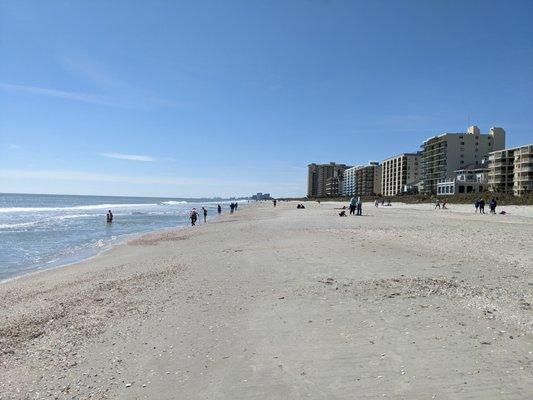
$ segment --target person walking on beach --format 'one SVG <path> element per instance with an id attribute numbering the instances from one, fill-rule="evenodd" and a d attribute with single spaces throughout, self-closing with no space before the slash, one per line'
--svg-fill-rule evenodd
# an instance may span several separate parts
<path id="1" fill-rule="evenodd" d="M 438 209 L 436 208 L 440 209 L 441 207 L 440 199 L 437 198 L 435 202 L 435 209 Z"/>
<path id="2" fill-rule="evenodd" d="M 496 210 L 497 202 L 495 198 L 491 198 L 491 199 L 489 203 L 490 213 L 495 215 L 496 214 Z"/>
<path id="3" fill-rule="evenodd" d="M 217 206 L 218 215 L 219 214 L 221 214 L 222 209 L 219 203 Z"/>
<path id="4" fill-rule="evenodd" d="M 480 200 L 481 199 L 477 198 L 474 205 L 475 205 L 475 212 L 477 213 L 480 206 Z"/>
<path id="5" fill-rule="evenodd" d="M 357 207 L 357 201 L 355 197 L 353 197 L 350 199 L 349 210 L 350 215 L 355 215 L 356 205 Z"/>
<path id="6" fill-rule="evenodd" d="M 235 205 L 232 201 L 232 203 L 230 203 L 230 213 L 232 214 L 234 211 Z"/>
<path id="7" fill-rule="evenodd" d="M 198 216 L 198 214 L 195 208 L 193 208 L 190 213 L 191 226 L 195 226 Z"/>
<path id="8" fill-rule="evenodd" d="M 236 201 L 234 207 L 236 212 L 238 205 L 238 204 Z"/>
<path id="9" fill-rule="evenodd" d="M 109 211 L 108 209 L 107 217 L 106 215 L 107 223 L 112 223 L 113 221 L 113 214 L 110 209 Z"/>
<path id="10" fill-rule="evenodd" d="M 479 206 L 480 214 L 485 214 L 484 208 L 485 206 L 485 201 L 482 197 L 479 201 Z"/>
<path id="11" fill-rule="evenodd" d="M 273 205 L 275 208 L 277 204 L 277 200 L 275 198 L 273 201 Z"/>
<path id="12" fill-rule="evenodd" d="M 442 201 L 442 209 L 447 209 L 446 205 L 446 201 L 444 198 Z"/>
<path id="13" fill-rule="evenodd" d="M 202 207 L 204 219 L 204 223 L 206 223 L 207 216 L 207 212 L 208 213 L 206 208 L 204 207 Z"/>
<path id="14" fill-rule="evenodd" d="M 358 197 L 357 200 L 356 207 L 357 211 L 357 215 L 360 216 L 362 215 L 362 202 L 361 197 Z"/>
<path id="15" fill-rule="evenodd" d="M 377 209 L 379 206 L 379 201 L 376 197 L 374 204 Z"/>

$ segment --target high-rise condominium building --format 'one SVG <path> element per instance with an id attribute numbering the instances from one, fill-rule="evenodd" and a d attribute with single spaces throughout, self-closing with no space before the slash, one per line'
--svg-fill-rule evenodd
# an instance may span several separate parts
<path id="1" fill-rule="evenodd" d="M 466 133 L 447 133 L 427 139 L 422 145 L 421 166 L 421 175 L 424 193 L 436 193 L 438 181 L 455 177 L 455 171 L 469 164 L 480 164 L 482 160 L 489 152 L 505 148 L 505 133 L 504 129 L 495 127 L 491 128 L 488 134 L 481 134 L 478 126 L 471 126 Z"/>
<path id="2" fill-rule="evenodd" d="M 357 182 L 356 175 L 357 168 L 361 168 L 361 166 L 354 166 L 345 170 L 343 175 L 343 179 L 341 191 L 341 195 L 346 196 L 352 196 L 356 195 L 356 186 Z"/>
<path id="3" fill-rule="evenodd" d="M 341 179 L 343 172 L 349 167 L 344 164 L 337 164 L 333 162 L 327 164 L 317 164 L 313 163 L 308 165 L 308 184 L 307 197 L 323 197 L 327 196 L 326 186 L 329 178 L 335 177 Z M 328 189 L 330 189 L 332 185 L 328 185 Z"/>
<path id="4" fill-rule="evenodd" d="M 340 194 L 344 196 L 370 196 L 380 192 L 375 190 L 380 188 L 380 175 L 381 171 L 379 163 L 375 162 L 371 162 L 365 166 L 356 166 L 349 168 L 344 171 L 343 180 L 341 187 Z"/>
<path id="5" fill-rule="evenodd" d="M 374 184 L 378 169 L 379 169 L 379 163 L 375 162 L 370 162 L 369 165 L 363 166 L 356 170 L 356 196 L 370 196 L 374 194 Z"/>
<path id="6" fill-rule="evenodd" d="M 411 184 L 419 179 L 420 175 L 420 153 L 405 153 L 387 159 L 382 161 L 381 166 L 381 192 L 383 196 L 393 196 L 402 193 L 405 185 Z"/>
<path id="7" fill-rule="evenodd" d="M 494 192 L 509 193 L 519 196 L 533 192 L 533 144 L 518 147 L 505 149 L 489 153 L 489 169 L 488 178 L 489 190 Z"/>

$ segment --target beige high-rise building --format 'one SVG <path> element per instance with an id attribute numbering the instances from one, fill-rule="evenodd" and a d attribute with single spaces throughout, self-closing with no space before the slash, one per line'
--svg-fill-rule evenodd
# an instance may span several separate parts
<path id="1" fill-rule="evenodd" d="M 489 153 L 489 169 L 488 178 L 489 190 L 493 192 L 506 193 L 512 193 L 517 196 L 533 192 L 533 144 L 496 151 Z"/>
<path id="2" fill-rule="evenodd" d="M 426 193 L 437 193 L 437 183 L 443 180 L 455 177 L 455 171 L 469 164 L 480 164 L 483 158 L 487 156 L 489 152 L 505 149 L 505 133 L 504 129 L 495 127 L 491 128 L 488 134 L 481 134 L 478 126 L 471 126 L 466 133 L 447 133 L 427 139 L 422 145 L 421 166 L 421 177 L 423 185 L 423 191 Z"/>
<path id="3" fill-rule="evenodd" d="M 342 179 L 343 172 L 349 167 L 344 164 L 337 164 L 334 162 L 327 164 L 317 164 L 313 163 L 308 165 L 308 184 L 307 197 L 324 197 L 328 195 L 327 189 L 331 189 L 332 180 L 329 181 L 331 185 L 327 185 L 329 178 L 335 178 Z M 338 195 L 338 188 L 337 193 Z"/>
<path id="4" fill-rule="evenodd" d="M 404 153 L 399 155 L 383 160 L 381 164 L 381 192 L 383 196 L 394 196 L 402 192 L 405 185 L 411 184 L 420 178 L 420 153 Z"/>

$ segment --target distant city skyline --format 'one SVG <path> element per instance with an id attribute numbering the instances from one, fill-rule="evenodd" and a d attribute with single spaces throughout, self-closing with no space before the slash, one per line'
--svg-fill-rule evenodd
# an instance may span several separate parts
<path id="1" fill-rule="evenodd" d="M 413 1 L 323 1 L 255 2 L 243 1 L 164 2 L 98 1 L 72 2 L 0 1 L 0 192 L 177 197 L 248 196 L 258 192 L 270 192 L 274 197 L 305 196 L 307 164 L 334 162 L 357 165 L 419 150 L 424 139 L 447 132 L 465 132 L 469 125 L 478 125 L 483 133 L 495 126 L 506 129 L 506 148 L 533 143 L 533 27 L 529 20 L 533 12 L 533 1 L 515 1 L 509 4 L 493 1 L 441 2 Z"/>

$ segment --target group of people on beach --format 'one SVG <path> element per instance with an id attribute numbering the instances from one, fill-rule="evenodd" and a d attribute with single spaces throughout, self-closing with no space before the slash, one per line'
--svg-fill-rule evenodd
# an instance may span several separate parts
<path id="1" fill-rule="evenodd" d="M 376 198 L 374 202 L 375 207 L 377 208 L 381 203 L 381 206 L 392 206 L 391 201 L 392 200 L 388 199 L 386 205 L 385 203 L 385 199 L 384 197 L 380 199 Z"/>
<path id="2" fill-rule="evenodd" d="M 446 205 L 447 203 L 445 199 L 441 200 L 437 198 L 435 202 L 435 209 L 447 209 Z"/>
<path id="3" fill-rule="evenodd" d="M 195 226 L 197 221 L 198 221 L 199 215 L 198 211 L 194 207 L 190 212 L 189 214 L 189 218 L 191 222 L 191 226 Z M 234 211 L 236 211 L 238 207 L 238 203 L 237 202 L 233 202 L 231 203 L 230 204 L 230 213 L 234 213 Z M 202 210 L 204 221 L 205 224 L 207 221 L 208 210 L 204 207 L 202 207 Z M 217 204 L 217 211 L 219 215 L 222 213 L 222 206 L 219 204 Z"/>
<path id="4" fill-rule="evenodd" d="M 362 215 L 362 202 L 361 197 L 352 197 L 350 200 L 349 209 L 350 215 L 354 215 L 356 212 L 358 216 Z"/>
<path id="5" fill-rule="evenodd" d="M 199 214 L 195 207 L 193 208 L 189 214 L 189 217 L 191 221 L 191 226 L 195 226 L 197 221 L 199 217 Z M 208 211 L 207 210 L 205 207 L 202 207 L 202 210 L 204 219 L 204 223 L 206 223 Z"/>
<path id="6" fill-rule="evenodd" d="M 194 208 L 189 212 L 189 217 L 192 226 L 195 226 L 198 220 L 199 216 L 199 212 Z M 113 222 L 114 217 L 112 211 L 108 209 L 108 213 L 106 215 L 106 220 L 108 224 Z M 238 204 L 237 202 L 232 202 L 230 205 L 230 214 L 237 210 Z M 201 207 L 204 221 L 205 224 L 207 221 L 208 210 L 204 207 Z M 220 204 L 217 204 L 217 211 L 219 215 L 222 213 L 222 208 Z"/>
<path id="7" fill-rule="evenodd" d="M 480 197 L 475 200 L 474 205 L 476 213 L 485 214 L 485 207 L 486 203 L 484 198 Z M 497 201 L 493 196 L 488 203 L 490 211 L 490 214 L 496 214 Z M 445 199 L 441 200 L 437 198 L 435 201 L 435 209 L 447 209 L 446 204 L 447 204 Z"/>
<path id="8" fill-rule="evenodd" d="M 485 206 L 486 204 L 484 199 L 482 198 L 477 198 L 474 204 L 476 214 L 479 211 L 480 214 L 485 214 Z M 488 206 L 489 204 L 490 214 L 496 214 L 497 201 L 493 196 L 489 201 Z"/>

